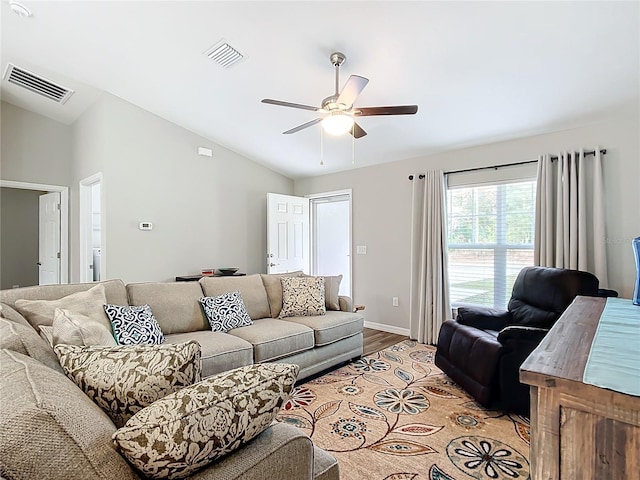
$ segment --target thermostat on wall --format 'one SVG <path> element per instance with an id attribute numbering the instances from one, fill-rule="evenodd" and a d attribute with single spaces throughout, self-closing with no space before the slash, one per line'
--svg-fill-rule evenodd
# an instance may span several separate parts
<path id="1" fill-rule="evenodd" d="M 139 225 L 139 229 L 142 230 L 152 230 L 153 226 L 154 225 L 150 222 L 140 222 Z"/>

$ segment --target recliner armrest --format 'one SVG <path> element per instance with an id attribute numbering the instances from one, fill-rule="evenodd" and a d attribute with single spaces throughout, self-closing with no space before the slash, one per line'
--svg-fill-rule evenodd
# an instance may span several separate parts
<path id="1" fill-rule="evenodd" d="M 532 343 L 537 345 L 550 330 L 536 327 L 522 326 L 508 326 L 499 332 L 497 339 L 503 345 L 510 341 L 514 341 L 520 343 Z"/>
<path id="2" fill-rule="evenodd" d="M 599 289 L 597 295 L 599 297 L 618 297 L 618 292 L 614 290 L 610 289 Z"/>
<path id="3" fill-rule="evenodd" d="M 506 327 L 512 321 L 512 314 L 508 311 L 498 310 L 481 307 L 459 307 L 458 310 L 457 321 L 462 324 L 485 330 L 494 330 L 499 331 Z"/>

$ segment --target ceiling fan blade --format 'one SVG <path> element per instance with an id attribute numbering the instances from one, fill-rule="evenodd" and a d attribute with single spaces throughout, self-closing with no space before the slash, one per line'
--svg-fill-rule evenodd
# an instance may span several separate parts
<path id="1" fill-rule="evenodd" d="M 365 88 L 369 81 L 367 78 L 356 75 L 351 75 L 344 86 L 337 100 L 337 103 L 341 103 L 347 106 L 347 107 L 351 107 L 364 88 Z"/>
<path id="2" fill-rule="evenodd" d="M 281 106 L 294 108 L 307 110 L 314 111 L 318 111 L 321 109 L 318 107 L 310 106 L 306 105 L 276 100 L 270 99 L 264 99 L 260 102 L 264 103 Z"/>
<path id="3" fill-rule="evenodd" d="M 322 121 L 322 118 L 318 118 L 313 120 L 293 128 L 287 131 L 283 132 L 283 134 L 290 134 L 295 133 L 299 131 L 314 125 Z"/>
<path id="4" fill-rule="evenodd" d="M 372 107 L 360 107 L 354 110 L 354 115 L 359 116 L 368 116 L 391 115 L 411 115 L 416 113 L 418 109 L 418 105 L 405 105 L 403 106 L 394 106 Z"/>
<path id="5" fill-rule="evenodd" d="M 367 133 L 367 132 L 362 129 L 357 123 L 354 123 L 353 127 L 350 132 L 354 137 L 356 139 L 358 139 L 368 134 Z"/>

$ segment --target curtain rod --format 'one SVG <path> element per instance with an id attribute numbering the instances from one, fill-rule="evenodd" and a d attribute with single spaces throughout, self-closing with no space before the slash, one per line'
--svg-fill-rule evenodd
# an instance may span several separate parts
<path id="1" fill-rule="evenodd" d="M 497 165 L 489 166 L 458 170 L 444 172 L 445 175 L 450 174 L 463 173 L 488 169 L 497 169 L 502 167 L 506 167 L 522 165 L 534 163 L 538 163 L 538 160 L 530 160 L 528 161 L 524 161 Z M 584 156 L 595 155 L 595 150 L 588 150 L 584 152 Z M 607 153 L 607 149 L 601 149 L 600 152 L 603 155 Z M 551 160 L 554 161 L 558 159 L 558 156 L 550 156 Z M 424 179 L 425 175 L 421 174 L 417 177 L 420 179 Z M 413 180 L 415 176 L 409 175 L 408 179 Z M 574 152 L 576 154 L 580 152 Z"/>
<path id="2" fill-rule="evenodd" d="M 503 167 L 515 166 L 529 164 L 538 162 L 538 160 L 532 160 L 528 161 L 525 161 L 498 165 L 459 170 L 449 171 L 445 172 L 445 174 L 465 173 L 468 172 L 489 169 L 497 169 Z M 595 155 L 595 150 L 588 150 L 584 152 L 584 156 Z M 558 160 L 558 156 L 553 155 L 550 157 L 552 161 Z M 601 149 L 600 152 L 602 154 L 606 154 L 606 149 Z M 576 154 L 580 152 L 573 152 Z"/>

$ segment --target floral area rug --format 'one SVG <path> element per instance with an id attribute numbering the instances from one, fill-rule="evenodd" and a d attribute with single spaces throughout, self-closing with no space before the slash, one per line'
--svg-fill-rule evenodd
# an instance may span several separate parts
<path id="1" fill-rule="evenodd" d="M 278 420 L 299 427 L 312 437 L 315 444 L 330 452 L 339 460 L 341 480 L 431 480 L 494 479 L 525 480 L 529 478 L 529 422 L 527 418 L 484 409 L 434 365 L 435 347 L 407 340 L 375 354 L 365 357 L 295 388 L 290 399 L 279 413 Z"/>

